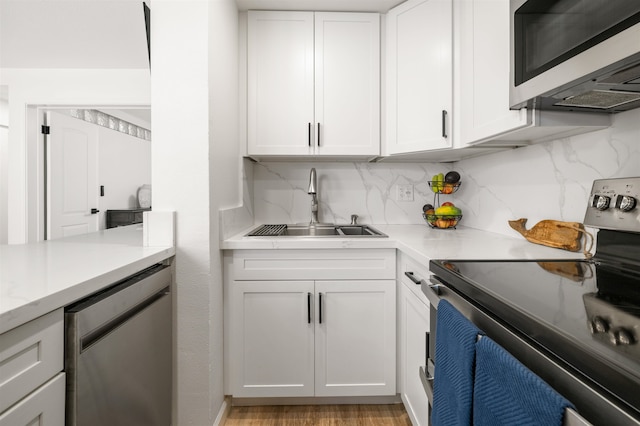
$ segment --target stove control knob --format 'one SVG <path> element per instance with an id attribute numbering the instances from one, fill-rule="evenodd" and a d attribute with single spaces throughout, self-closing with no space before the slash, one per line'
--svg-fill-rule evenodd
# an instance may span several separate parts
<path id="1" fill-rule="evenodd" d="M 602 195 L 594 195 L 592 202 L 592 206 L 599 210 L 603 211 L 607 209 L 609 207 L 610 203 L 610 197 L 609 197 Z"/>
<path id="2" fill-rule="evenodd" d="M 632 333 L 627 330 L 623 328 L 617 328 L 619 329 L 609 331 L 609 335 L 610 341 L 614 346 L 623 345 L 630 345 L 634 343 L 634 339 Z"/>
<path id="3" fill-rule="evenodd" d="M 589 325 L 590 325 L 590 330 L 592 334 L 600 333 L 604 333 L 608 331 L 609 327 L 609 326 L 606 320 L 599 316 L 594 316 L 592 320 Z"/>
<path id="4" fill-rule="evenodd" d="M 615 207 L 625 212 L 627 212 L 633 210 L 636 206 L 636 200 L 634 197 L 623 195 L 618 195 L 616 199 Z"/>

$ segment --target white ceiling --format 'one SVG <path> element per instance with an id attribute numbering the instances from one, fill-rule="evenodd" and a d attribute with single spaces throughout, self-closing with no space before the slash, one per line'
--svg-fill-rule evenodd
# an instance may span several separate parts
<path id="1" fill-rule="evenodd" d="M 0 0 L 0 38 L 2 45 L 0 52 L 0 66 L 8 68 L 72 68 L 141 69 L 149 67 L 143 7 L 143 1 L 136 0 Z"/>
<path id="2" fill-rule="evenodd" d="M 2 45 L 0 52 L 0 68 L 69 68 L 143 69 L 149 67 L 142 0 L 0 0 L 0 38 Z M 375 12 L 384 13 L 405 0 L 235 0 L 239 10 L 257 9 L 270 10 L 305 10 Z M 153 2 L 149 1 L 150 6 L 153 10 Z"/>
<path id="3" fill-rule="evenodd" d="M 329 11 L 377 12 L 381 13 L 385 13 L 393 7 L 405 1 L 406 0 L 235 0 L 239 10 L 243 11 L 250 10 L 306 10 Z"/>

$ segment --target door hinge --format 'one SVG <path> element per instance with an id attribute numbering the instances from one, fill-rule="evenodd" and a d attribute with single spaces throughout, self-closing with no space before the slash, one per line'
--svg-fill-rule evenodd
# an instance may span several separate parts
<path id="1" fill-rule="evenodd" d="M 50 134 L 50 126 L 44 125 L 42 125 L 41 128 L 41 133 L 46 135 Z"/>

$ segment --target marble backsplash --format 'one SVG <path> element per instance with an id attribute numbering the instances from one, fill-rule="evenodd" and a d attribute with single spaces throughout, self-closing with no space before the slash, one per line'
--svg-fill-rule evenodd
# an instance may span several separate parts
<path id="1" fill-rule="evenodd" d="M 455 195 L 464 211 L 463 223 L 471 227 L 509 235 L 515 234 L 506 221 L 521 218 L 528 218 L 529 227 L 544 219 L 583 222 L 586 208 L 593 181 L 597 179 L 640 176 L 640 108 L 615 115 L 611 128 L 568 138 L 461 161 L 454 166 L 464 178 L 465 184 Z"/>
<path id="2" fill-rule="evenodd" d="M 463 210 L 461 225 L 508 235 L 515 235 L 506 221 L 526 217 L 532 226 L 540 220 L 547 219 L 582 222 L 592 182 L 597 179 L 640 175 L 640 109 L 615 115 L 612 127 L 604 130 L 464 160 L 454 163 L 403 163 L 283 162 L 245 163 L 253 182 L 244 185 L 246 193 L 253 191 L 253 197 L 244 193 L 245 204 L 252 204 L 249 209 L 244 207 L 244 225 L 248 224 L 247 209 L 253 212 L 254 223 L 296 223 L 309 221 L 311 198 L 307 193 L 310 168 L 315 167 L 318 175 L 319 197 L 319 217 L 321 221 L 335 223 L 349 223 L 351 214 L 358 214 L 360 223 L 381 224 L 424 224 L 421 207 L 426 203 L 434 204 L 434 196 L 427 183 L 435 173 L 457 170 L 461 175 L 461 187 L 454 195 L 440 195 L 440 202 L 450 201 Z M 398 201 L 397 185 L 413 185 L 414 201 Z"/>

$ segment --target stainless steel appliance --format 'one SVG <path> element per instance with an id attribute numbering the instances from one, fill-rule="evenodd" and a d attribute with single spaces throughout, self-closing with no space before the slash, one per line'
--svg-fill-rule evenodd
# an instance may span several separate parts
<path id="1" fill-rule="evenodd" d="M 512 108 L 531 107 L 546 109 L 603 112 L 618 112 L 640 107 L 640 3 L 636 0 L 620 0 L 613 4 L 606 0 L 561 0 L 557 1 L 541 0 L 510 0 L 511 22 L 511 63 L 510 104 Z"/>
<path id="2" fill-rule="evenodd" d="M 428 367 L 423 381 L 430 390 L 430 382 L 426 380 L 436 370 L 434 326 L 438 301 L 445 298 L 489 336 L 575 405 L 578 415 L 570 411 L 569 418 L 575 420 L 579 416 L 594 425 L 640 425 L 640 205 L 640 178 L 598 180 L 594 182 L 584 222 L 588 226 L 599 228 L 596 254 L 590 259 L 565 260 L 457 261 L 434 260 L 430 263 L 431 283 L 422 282 L 422 289 L 433 304 Z"/>
<path id="3" fill-rule="evenodd" d="M 67 308 L 65 314 L 66 335 L 65 368 L 67 379 L 66 412 L 66 424 L 70 426 L 143 426 L 171 425 L 172 383 L 172 341 L 171 274 L 169 266 L 158 264 L 128 278 Z"/>

